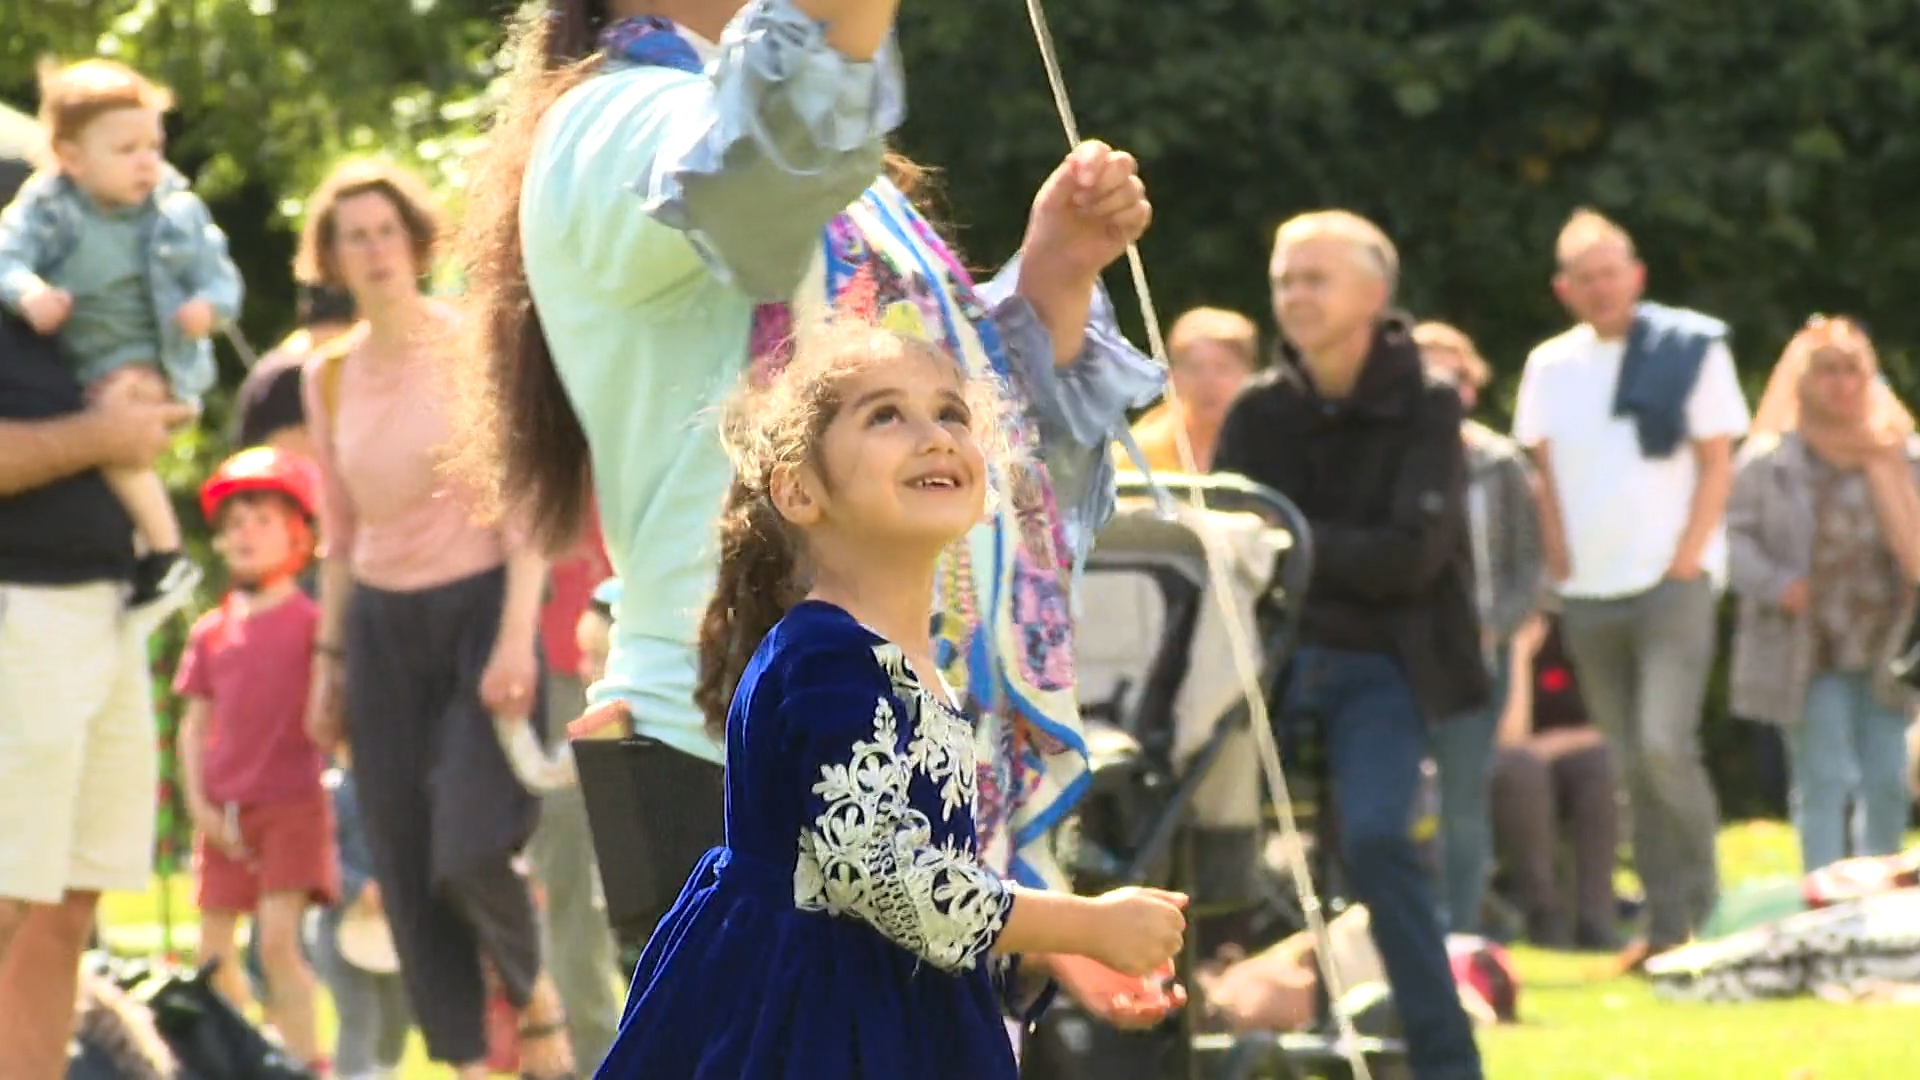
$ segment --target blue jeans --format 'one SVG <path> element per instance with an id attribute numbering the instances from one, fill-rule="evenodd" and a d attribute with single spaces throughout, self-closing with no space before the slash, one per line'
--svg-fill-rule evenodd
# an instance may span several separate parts
<path id="1" fill-rule="evenodd" d="M 1490 778 L 1498 721 L 1505 703 L 1510 666 L 1503 652 L 1493 671 L 1493 691 L 1486 706 L 1446 719 L 1430 727 L 1429 738 L 1440 787 L 1441 894 L 1443 922 L 1452 933 L 1480 934 L 1482 905 L 1491 862 L 1492 838 L 1489 805 Z"/>
<path id="2" fill-rule="evenodd" d="M 1865 856 L 1891 854 L 1899 850 L 1909 813 L 1906 773 L 1905 716 L 1875 701 L 1867 671 L 1817 673 L 1809 684 L 1804 718 L 1786 731 L 1793 819 L 1801 841 L 1804 869 L 1810 872 L 1847 856 L 1848 798 L 1854 801 L 1852 854 Z"/>
<path id="3" fill-rule="evenodd" d="M 1323 729 L 1342 859 L 1356 895 L 1369 908 L 1372 937 L 1386 971 L 1408 1048 L 1408 1063 L 1417 1080 L 1479 1080 L 1482 1070 L 1470 1023 L 1458 999 L 1430 875 L 1423 869 L 1410 828 L 1422 763 L 1428 749 L 1428 729 L 1399 663 L 1390 656 L 1307 647 L 1299 651 L 1287 691 L 1285 714 L 1288 722 L 1317 724 Z"/>

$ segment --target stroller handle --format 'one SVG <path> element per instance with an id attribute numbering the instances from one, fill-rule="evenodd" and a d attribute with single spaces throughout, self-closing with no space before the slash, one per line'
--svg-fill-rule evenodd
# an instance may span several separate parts
<path id="1" fill-rule="evenodd" d="M 1295 640 L 1313 570 L 1314 554 L 1311 528 L 1302 510 L 1279 491 L 1232 473 L 1199 475 L 1160 473 L 1150 478 L 1137 472 L 1121 471 L 1115 479 L 1119 498 L 1158 499 L 1169 493 L 1175 501 L 1191 503 L 1196 488 L 1209 510 L 1255 513 L 1271 526 L 1288 532 L 1292 544 L 1281 555 L 1269 591 L 1282 617 L 1269 641 L 1265 676 L 1271 678 Z"/>

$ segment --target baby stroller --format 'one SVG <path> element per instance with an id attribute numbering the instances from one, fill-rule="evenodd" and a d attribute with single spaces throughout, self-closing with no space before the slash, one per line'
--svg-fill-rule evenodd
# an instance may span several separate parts
<path id="1" fill-rule="evenodd" d="M 1151 884 L 1188 892 L 1192 925 L 1179 974 L 1191 991 L 1199 962 L 1221 944 L 1257 948 L 1305 925 L 1290 885 L 1266 867 L 1265 844 L 1276 830 L 1223 608 L 1212 594 L 1206 542 L 1227 553 L 1231 609 L 1257 645 L 1260 685 L 1276 714 L 1312 569 L 1311 535 L 1299 510 L 1275 491 L 1233 476 L 1200 478 L 1207 510 L 1183 501 L 1195 478 L 1165 477 L 1172 500 L 1143 476 L 1122 473 L 1118 511 L 1089 554 L 1076 615 L 1077 679 L 1093 766 L 1090 788 L 1057 842 L 1079 892 L 1094 892 L 1129 884 Z M 1317 1022 L 1308 1032 L 1230 1035 L 1205 1032 L 1199 1001 L 1153 1032 L 1120 1033 L 1087 1017 L 1063 999 L 1055 1004 L 1028 1043 L 1023 1073 L 1029 1080 L 1346 1077 L 1352 1073 L 1341 1053 L 1323 988 Z M 1324 778 L 1317 731 L 1277 731 L 1288 751 L 1289 788 L 1302 829 L 1325 834 L 1327 824 L 1314 813 Z M 1331 844 L 1315 844 L 1313 875 L 1330 919 L 1334 913 Z M 1375 1076 L 1402 1056 L 1398 1043 L 1368 1037 L 1362 1047 Z"/>

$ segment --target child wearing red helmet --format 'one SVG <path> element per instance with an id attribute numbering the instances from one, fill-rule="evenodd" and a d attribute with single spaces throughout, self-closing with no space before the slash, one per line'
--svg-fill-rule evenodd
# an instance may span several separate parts
<path id="1" fill-rule="evenodd" d="M 314 978 L 301 948 L 301 930 L 309 904 L 331 904 L 338 891 L 338 870 L 329 799 L 322 784 L 322 756 L 305 731 L 304 714 L 319 618 L 318 606 L 297 585 L 296 577 L 314 555 L 319 480 L 315 466 L 304 457 L 261 446 L 227 460 L 202 487 L 201 502 L 232 585 L 224 601 L 194 624 L 174 685 L 187 704 L 178 740 L 185 798 L 197 835 L 195 855 L 203 962 L 219 961 L 216 986 L 238 1003 L 249 997 L 234 945 L 238 920 L 251 915 L 265 968 L 269 1001 L 267 1013 L 289 1051 L 303 1062 L 323 1067 L 314 1020 Z"/>

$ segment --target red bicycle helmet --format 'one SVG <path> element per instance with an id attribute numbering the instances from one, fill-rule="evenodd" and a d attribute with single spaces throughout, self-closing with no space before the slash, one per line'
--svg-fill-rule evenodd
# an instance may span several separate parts
<path id="1" fill-rule="evenodd" d="M 244 450 L 225 461 L 204 484 L 201 490 L 201 502 L 203 513 L 208 521 L 213 521 L 226 500 L 241 493 L 256 491 L 273 491 L 287 496 L 299 506 L 310 521 L 318 516 L 320 480 L 317 467 L 305 457 L 270 447 L 261 446 Z"/>

